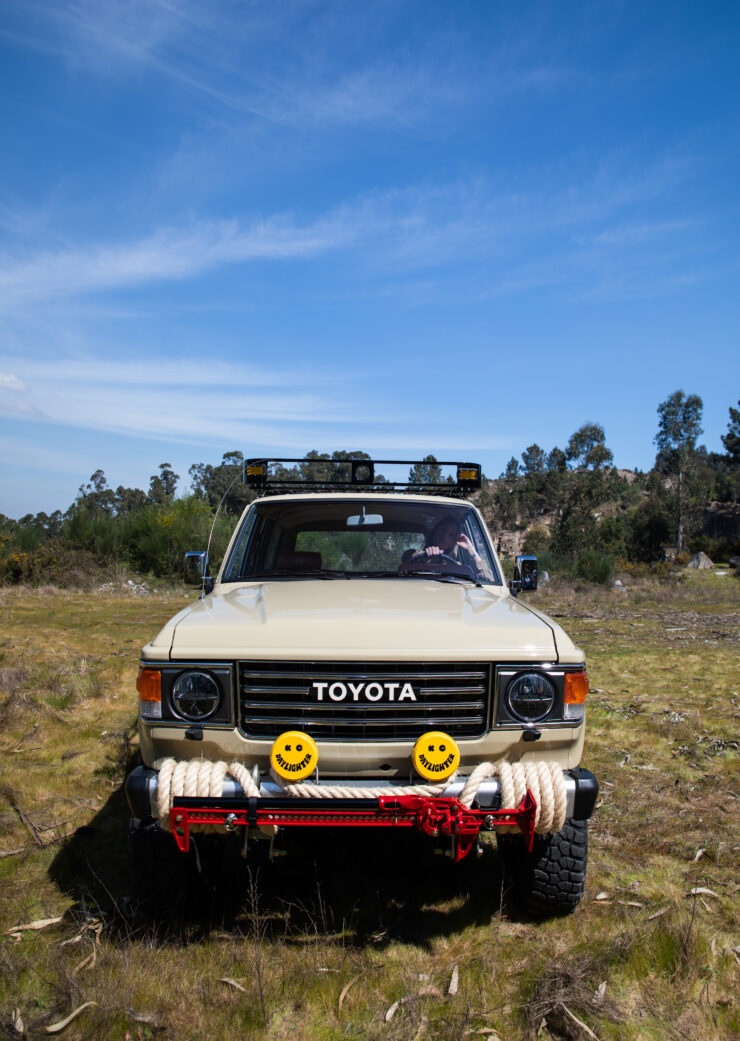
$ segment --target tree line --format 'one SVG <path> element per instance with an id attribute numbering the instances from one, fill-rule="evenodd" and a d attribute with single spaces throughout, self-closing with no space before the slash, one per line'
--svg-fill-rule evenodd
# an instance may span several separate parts
<path id="1" fill-rule="evenodd" d="M 518 458 L 512 457 L 498 478 L 485 477 L 477 501 L 493 533 L 523 532 L 523 548 L 541 555 L 542 565 L 602 582 L 610 577 L 616 562 L 651 565 L 664 559 L 668 546 L 679 555 L 702 548 L 723 558 L 740 551 L 737 537 L 712 538 L 702 533 L 702 513 L 710 501 L 736 505 L 740 497 L 740 408 L 730 407 L 727 433 L 722 437 L 725 453 L 710 452 L 700 444 L 703 405 L 700 397 L 677 390 L 658 406 L 655 465 L 647 473 L 617 470 L 601 424 L 588 421 L 572 434 L 565 446 L 547 450 L 533 443 Z M 228 451 L 217 464 L 196 462 L 189 468 L 190 492 L 177 496 L 180 477 L 166 461 L 150 479 L 148 490 L 109 485 L 103 469 L 96 470 L 65 512 L 29 514 L 15 521 L 0 514 L 0 581 L 77 584 L 105 571 L 122 574 L 129 569 L 162 577 L 178 576 L 185 550 L 205 548 L 213 524 L 212 559 L 215 564 L 224 551 L 236 518 L 255 494 L 241 481 L 244 458 L 240 451 Z M 299 464 L 279 470 L 279 477 L 297 479 L 318 472 L 328 488 L 348 458 L 371 458 L 365 452 L 340 450 L 330 454 L 310 451 Z M 442 480 L 442 469 L 432 455 L 409 470 L 410 485 Z"/>
<path id="2" fill-rule="evenodd" d="M 687 553 L 703 549 L 724 559 L 740 550 L 736 533 L 716 538 L 702 533 L 703 514 L 709 503 L 737 504 L 740 493 L 740 409 L 730 408 L 727 434 L 722 437 L 725 453 L 709 452 L 700 442 L 703 405 L 700 397 L 677 390 L 657 407 L 658 423 L 654 441 L 657 451 L 654 466 L 648 473 L 616 470 L 602 425 L 590 421 L 573 433 L 564 449 L 556 447 L 547 452 L 535 443 L 527 447 L 519 460 L 512 458 L 491 491 L 481 497 L 503 529 L 528 529 L 523 548 L 538 553 L 556 570 L 570 570 L 590 578 L 609 579 L 615 563 L 652 564 L 662 561 L 669 550 L 681 558 Z"/>

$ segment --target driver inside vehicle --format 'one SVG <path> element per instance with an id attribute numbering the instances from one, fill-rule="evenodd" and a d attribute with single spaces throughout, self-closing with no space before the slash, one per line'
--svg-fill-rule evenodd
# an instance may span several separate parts
<path id="1" fill-rule="evenodd" d="M 436 557 L 447 557 L 471 568 L 478 577 L 491 581 L 492 575 L 488 565 L 478 552 L 470 539 L 451 517 L 443 517 L 435 526 L 426 540 L 425 549 L 404 556 L 404 563 L 422 561 L 432 561 Z"/>

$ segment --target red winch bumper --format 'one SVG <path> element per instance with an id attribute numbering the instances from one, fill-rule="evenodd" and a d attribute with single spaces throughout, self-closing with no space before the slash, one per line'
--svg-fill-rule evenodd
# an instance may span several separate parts
<path id="1" fill-rule="evenodd" d="M 397 827 L 414 828 L 433 838 L 443 835 L 454 839 L 454 860 L 459 861 L 467 855 L 481 830 L 489 831 L 501 826 L 516 825 L 523 834 L 528 850 L 532 847 L 537 806 L 531 793 L 528 789 L 521 803 L 516 809 L 468 809 L 456 797 L 433 797 L 416 795 L 386 796 L 364 799 L 283 798 L 277 797 L 208 799 L 203 798 L 175 797 L 170 813 L 171 828 L 179 849 L 184 852 L 188 851 L 190 825 L 222 825 L 228 832 L 240 827 L 276 826 L 285 827 Z"/>

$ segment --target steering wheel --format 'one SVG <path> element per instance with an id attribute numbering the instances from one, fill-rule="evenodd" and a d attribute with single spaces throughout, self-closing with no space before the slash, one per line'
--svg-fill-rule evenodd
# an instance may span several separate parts
<path id="1" fill-rule="evenodd" d="M 459 574 L 468 575 L 475 581 L 475 573 L 471 566 L 458 560 L 454 557 L 444 553 L 426 556 L 409 560 L 399 568 L 400 573 L 407 573 L 415 571 L 438 571 L 442 573 L 452 570 Z"/>
<path id="2" fill-rule="evenodd" d="M 452 556 L 444 553 L 436 554 L 430 557 L 427 557 L 426 563 L 434 562 L 438 561 L 442 564 L 447 566 L 452 565 L 456 567 L 466 567 L 461 562 Z"/>

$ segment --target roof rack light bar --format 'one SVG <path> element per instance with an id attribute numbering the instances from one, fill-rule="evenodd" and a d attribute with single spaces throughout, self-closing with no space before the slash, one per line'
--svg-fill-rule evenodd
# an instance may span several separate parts
<path id="1" fill-rule="evenodd" d="M 422 490 L 469 492 L 481 488 L 481 468 L 479 464 L 454 461 L 406 460 L 374 460 L 359 458 L 335 459 L 287 458 L 262 458 L 245 459 L 243 471 L 243 481 L 250 487 L 256 490 L 269 491 L 292 489 L 306 489 L 330 486 L 337 488 L 374 488 L 387 491 L 396 488 L 410 488 Z M 451 467 L 456 467 L 456 479 L 452 484 L 448 480 L 428 481 L 404 481 L 376 479 L 375 467 L 388 465 Z M 320 471 L 314 476 L 277 475 L 269 470 L 274 465 L 292 464 Z"/>

